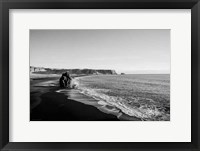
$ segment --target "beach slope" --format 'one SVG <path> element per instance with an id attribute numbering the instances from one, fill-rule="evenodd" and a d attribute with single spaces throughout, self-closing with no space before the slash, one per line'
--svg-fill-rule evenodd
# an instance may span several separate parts
<path id="1" fill-rule="evenodd" d="M 55 78 L 51 77 L 52 78 L 32 79 L 30 83 L 31 84 L 30 91 L 30 98 L 31 102 L 30 107 L 30 121 L 118 121 L 119 119 L 115 116 L 111 114 L 104 113 L 97 109 L 96 107 L 79 102 L 76 101 L 69 98 L 70 93 L 76 94 L 76 98 L 83 98 L 83 96 L 85 100 L 97 101 L 95 100 L 91 100 L 94 98 L 90 98 L 81 94 L 75 93 L 72 92 L 76 90 L 70 89 L 68 90 L 69 96 L 68 94 L 58 93 L 59 86 L 57 85 L 58 79 L 59 78 Z"/>

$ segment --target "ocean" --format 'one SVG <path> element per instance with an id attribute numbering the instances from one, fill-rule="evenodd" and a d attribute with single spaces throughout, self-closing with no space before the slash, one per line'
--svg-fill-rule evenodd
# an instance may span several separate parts
<path id="1" fill-rule="evenodd" d="M 170 74 L 128 74 L 126 75 L 98 75 L 75 78 L 76 88 L 81 93 L 88 96 L 93 98 L 99 101 L 98 104 L 114 107 L 130 117 L 135 117 L 139 118 L 144 121 L 170 121 Z"/>

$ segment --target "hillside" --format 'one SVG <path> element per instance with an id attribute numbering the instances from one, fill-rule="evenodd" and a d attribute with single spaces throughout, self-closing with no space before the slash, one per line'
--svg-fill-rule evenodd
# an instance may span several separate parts
<path id="1" fill-rule="evenodd" d="M 53 69 L 49 68 L 37 67 L 30 66 L 30 72 L 33 73 L 48 74 L 61 74 L 67 71 L 70 74 L 84 74 L 88 75 L 93 74 L 99 75 L 97 74 L 107 74 L 112 75 L 117 74 L 115 70 L 106 70 L 102 69 L 98 70 L 94 69 Z"/>

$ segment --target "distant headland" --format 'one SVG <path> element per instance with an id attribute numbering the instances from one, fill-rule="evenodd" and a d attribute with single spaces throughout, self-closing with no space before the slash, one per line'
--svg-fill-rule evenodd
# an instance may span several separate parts
<path id="1" fill-rule="evenodd" d="M 55 69 L 50 68 L 38 67 L 30 66 L 30 72 L 33 73 L 49 74 L 61 74 L 67 71 L 70 74 L 74 74 L 78 75 L 81 74 L 92 75 L 90 74 L 95 75 L 99 75 L 103 74 L 110 75 L 117 75 L 116 71 L 115 70 L 101 69 L 96 70 L 98 69 L 57 69 L 53 68 Z"/>

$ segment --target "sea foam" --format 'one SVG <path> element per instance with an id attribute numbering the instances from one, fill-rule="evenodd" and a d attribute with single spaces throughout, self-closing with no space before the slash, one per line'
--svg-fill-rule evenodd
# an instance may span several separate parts
<path id="1" fill-rule="evenodd" d="M 111 96 L 106 95 L 95 90 L 81 87 L 78 87 L 76 88 L 81 91 L 79 92 L 90 97 L 92 97 L 97 100 L 99 100 L 99 103 L 103 105 L 109 104 L 107 105 L 113 106 L 119 109 L 124 113 L 130 116 L 133 116 L 139 118 L 143 120 L 156 120 L 157 115 L 158 116 L 162 116 L 163 114 L 154 107 L 154 109 L 150 108 L 144 108 L 144 106 L 139 107 L 139 108 L 132 106 L 131 106 L 126 103 L 128 101 L 119 97 Z"/>
<path id="2" fill-rule="evenodd" d="M 82 79 L 88 79 L 86 80 L 80 80 L 83 78 L 79 78 L 75 80 L 76 85 L 76 89 L 81 93 L 88 96 L 93 98 L 99 101 L 100 104 L 104 105 L 109 104 L 107 105 L 112 106 L 120 110 L 125 114 L 129 115 L 130 116 L 140 118 L 140 119 L 149 121 L 156 120 L 168 120 L 170 119 L 170 115 L 166 113 L 164 109 L 162 109 L 162 103 L 161 105 L 157 102 L 151 98 L 145 97 L 132 96 L 132 94 L 128 91 L 131 88 L 129 82 L 125 85 L 123 80 L 121 84 L 119 80 L 115 80 L 114 84 L 110 82 L 112 77 L 110 76 L 107 78 L 111 78 L 107 82 L 109 83 L 105 83 L 105 77 L 101 76 L 103 77 L 94 77 L 86 78 L 88 77 Z M 143 83 L 147 84 L 147 87 L 141 88 L 139 84 L 137 82 L 137 86 L 141 89 L 138 89 L 144 94 L 148 93 L 147 89 L 149 85 L 151 86 L 153 91 L 159 94 L 162 91 L 157 88 L 155 90 L 155 85 L 153 82 L 153 88 L 151 81 L 146 82 L 146 83 L 142 81 L 142 85 Z M 119 89 L 118 85 L 123 86 L 125 87 L 122 89 Z M 128 95 L 125 93 L 128 93 L 129 97 L 125 96 Z M 127 91 L 124 91 L 123 89 L 127 89 Z M 111 94 L 110 92 L 112 92 L 112 96 Z M 116 79 L 116 77 L 113 78 Z M 85 83 L 87 84 L 82 84 Z"/>

